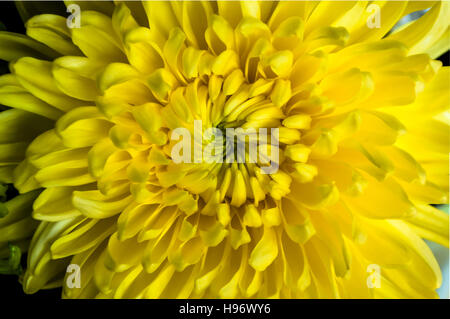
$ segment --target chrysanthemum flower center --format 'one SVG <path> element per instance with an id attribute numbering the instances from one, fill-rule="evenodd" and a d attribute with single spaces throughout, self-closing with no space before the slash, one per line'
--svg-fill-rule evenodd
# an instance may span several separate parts
<path id="1" fill-rule="evenodd" d="M 201 1 L 103 2 L 99 5 L 82 1 L 80 28 L 68 29 L 64 17 L 43 14 L 27 21 L 27 34 L 41 43 L 0 31 L 0 56 L 9 59 L 11 74 L 0 76 L 0 102 L 12 108 L 0 113 L 0 182 L 12 183 L 21 194 L 5 204 L 3 211 L 16 211 L 0 219 L 0 255 L 9 241 L 29 249 L 27 269 L 22 279 L 26 293 L 61 284 L 68 263 L 81 266 L 82 289 L 64 288 L 64 297 L 166 298 L 213 297 L 302 298 L 432 296 L 440 281 L 439 268 L 421 237 L 448 245 L 448 217 L 428 204 L 448 203 L 448 86 L 449 70 L 425 53 L 440 52 L 448 34 L 448 3 L 427 1 L 371 4 L 382 8 L 382 27 L 373 29 L 366 23 L 370 15 L 367 1 Z M 423 17 L 424 27 L 414 22 L 385 36 L 402 16 L 413 11 L 430 8 Z M 381 267 L 382 290 L 368 289 L 366 270 L 375 264 Z M 11 264 L 18 265 L 17 250 L 12 250 Z"/>

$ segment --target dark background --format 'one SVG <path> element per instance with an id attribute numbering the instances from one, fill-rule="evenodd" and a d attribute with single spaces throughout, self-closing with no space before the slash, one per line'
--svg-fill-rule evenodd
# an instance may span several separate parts
<path id="1" fill-rule="evenodd" d="M 18 282 L 18 277 L 14 275 L 0 275 L 0 298 L 9 298 L 20 297 L 20 298 L 37 300 L 42 299 L 59 299 L 61 295 L 61 289 L 42 290 L 32 295 L 28 295 L 24 294 L 22 287 Z M 5 30 L 13 32 L 25 34 L 24 24 L 20 15 L 17 10 L 14 1 L 0 1 L 0 30 Z M 33 15 L 45 12 L 46 13 L 52 13 L 64 16 L 68 16 L 65 10 L 65 7 L 62 1 L 41 1 L 36 2 L 41 8 L 45 8 L 44 11 L 40 11 L 37 7 L 34 9 L 32 8 L 29 13 Z M 8 63 L 0 60 L 0 74 L 8 73 Z M 449 66 L 449 51 L 439 58 L 445 66 Z M 26 265 L 26 256 L 23 256 L 22 264 Z"/>

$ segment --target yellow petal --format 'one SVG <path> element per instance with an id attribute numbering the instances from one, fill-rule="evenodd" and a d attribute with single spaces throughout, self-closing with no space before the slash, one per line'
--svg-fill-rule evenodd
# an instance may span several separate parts
<path id="1" fill-rule="evenodd" d="M 410 49 L 409 53 L 412 54 L 425 52 L 430 47 L 441 37 L 448 27 L 449 5 L 447 2 L 439 2 L 434 3 L 434 6 L 421 17 L 404 29 L 389 36 L 390 39 L 399 40 L 406 44 Z"/>
<path id="2" fill-rule="evenodd" d="M 50 49 L 46 46 L 30 38 L 23 35 L 13 33 L 4 31 L 0 31 L 0 53 L 1 51 L 0 57 L 2 60 L 11 61 L 16 60 L 22 57 L 26 56 L 30 56 L 44 59 L 46 58 L 53 59 L 57 57 L 58 53 Z"/>
<path id="3" fill-rule="evenodd" d="M 25 88 L 32 94 L 38 98 L 63 111 L 67 111 L 77 106 L 83 105 L 84 103 L 76 99 L 64 95 L 57 87 L 55 81 L 52 76 L 51 70 L 52 64 L 49 62 L 28 57 L 24 57 L 16 62 L 11 66 L 12 73 L 16 75 L 21 85 Z"/>
<path id="4" fill-rule="evenodd" d="M 1 104 L 33 113 L 46 117 L 50 119 L 56 119 L 60 117 L 63 113 L 59 110 L 55 108 L 43 101 L 37 98 L 31 94 L 25 89 L 18 85 L 10 85 L 6 84 L 6 85 L 0 87 L 0 102 Z"/>
<path id="5" fill-rule="evenodd" d="M 252 251 L 249 259 L 249 263 L 255 270 L 260 271 L 264 271 L 274 260 L 278 255 L 278 245 L 276 235 L 274 230 L 270 227 L 264 227 L 264 231 L 263 235 L 260 240 Z"/>
<path id="6" fill-rule="evenodd" d="M 125 193 L 114 196 L 106 196 L 102 194 L 98 191 L 94 190 L 95 191 L 77 191 L 73 192 L 72 201 L 74 207 L 81 211 L 84 215 L 93 218 L 104 218 L 109 217 L 115 215 L 119 213 L 131 202 L 132 198 L 129 194 Z"/>
<path id="7" fill-rule="evenodd" d="M 81 51 L 73 44 L 70 38 L 70 31 L 66 24 L 67 22 L 65 18 L 57 15 L 49 14 L 41 14 L 33 17 L 26 22 L 26 32 L 28 36 L 44 44 L 63 55 L 72 56 L 82 55 Z"/>
<path id="8" fill-rule="evenodd" d="M 115 227 L 113 219 L 92 220 L 87 220 L 82 223 L 73 231 L 58 238 L 50 247 L 52 258 L 57 259 L 77 254 L 97 245 L 110 235 L 111 235 Z"/>
<path id="9" fill-rule="evenodd" d="M 436 242 L 444 246 L 449 247 L 449 227 L 447 227 L 449 224 L 449 216 L 444 212 L 430 205 L 416 204 L 417 213 L 406 220 L 408 224 L 417 234 L 423 238 Z"/>
<path id="10" fill-rule="evenodd" d="M 80 18 L 81 27 L 71 29 L 72 33 L 72 40 L 74 44 L 78 46 L 85 55 L 90 58 L 106 62 L 122 62 L 126 59 L 112 26 L 111 19 L 102 13 L 94 11 L 84 11 L 82 20 Z"/>
<path id="11" fill-rule="evenodd" d="M 77 108 L 61 117 L 56 124 L 56 130 L 58 134 L 62 139 L 64 144 L 70 147 L 82 147 L 94 145 L 95 143 L 108 136 L 108 132 L 111 127 L 111 123 L 105 119 L 102 116 L 95 107 L 80 107 L 82 108 Z"/>
<path id="12" fill-rule="evenodd" d="M 44 190 L 36 199 L 33 205 L 33 218 L 40 220 L 49 221 L 53 222 L 77 216 L 81 214 L 78 210 L 75 209 L 71 202 L 71 196 L 74 188 L 68 187 L 52 187 Z"/>

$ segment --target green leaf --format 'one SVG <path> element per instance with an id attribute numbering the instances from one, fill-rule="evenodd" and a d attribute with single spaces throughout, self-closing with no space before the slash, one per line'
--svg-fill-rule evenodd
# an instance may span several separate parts
<path id="1" fill-rule="evenodd" d="M 8 259 L 6 260 L 0 260 L 0 274 L 11 274 L 20 275 L 22 272 L 22 268 L 20 264 L 21 256 L 21 251 L 19 247 L 15 245 L 11 244 L 8 245 L 10 251 L 10 255 Z"/>
<path id="2" fill-rule="evenodd" d="M 6 201 L 7 197 L 6 199 L 6 193 L 8 189 L 8 185 L 1 183 L 0 184 L 0 202 L 2 202 Z"/>

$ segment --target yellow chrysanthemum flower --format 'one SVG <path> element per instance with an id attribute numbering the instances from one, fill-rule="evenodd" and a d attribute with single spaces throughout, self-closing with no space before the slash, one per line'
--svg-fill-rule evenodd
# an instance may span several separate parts
<path id="1" fill-rule="evenodd" d="M 27 266 L 21 279 L 26 293 L 62 285 L 65 298 L 371 298 L 434 297 L 442 279 L 438 264 L 422 238 L 449 246 L 449 216 L 430 205 L 448 203 L 449 105 L 449 69 L 435 59 L 449 47 L 449 3 L 440 1 L 400 2 L 383 1 L 259 2 L 254 1 L 114 2 L 81 2 L 80 27 L 68 28 L 65 17 L 49 14 L 34 16 L 26 24 L 27 36 L 0 31 L 0 57 L 10 62 L 10 73 L 0 77 L 0 103 L 11 108 L 0 113 L 0 182 L 13 185 L 21 193 L 1 206 L 0 228 L 0 257 L 10 259 L 11 269 L 19 265 L 18 249 L 28 252 Z M 279 146 L 270 149 L 279 152 L 279 171 L 262 175 L 263 163 L 209 163 L 175 163 L 171 155 L 175 142 L 171 137 L 175 128 L 185 128 L 194 133 L 194 120 L 202 120 L 202 132 L 209 128 L 279 128 Z M 80 266 L 81 288 L 66 285 L 68 264 Z M 409 13 L 429 9 L 421 18 L 391 31 L 398 21 Z M 379 269 L 379 282 L 372 286 L 370 269 Z M 373 4 L 381 17 L 380 25 L 372 21 Z"/>

